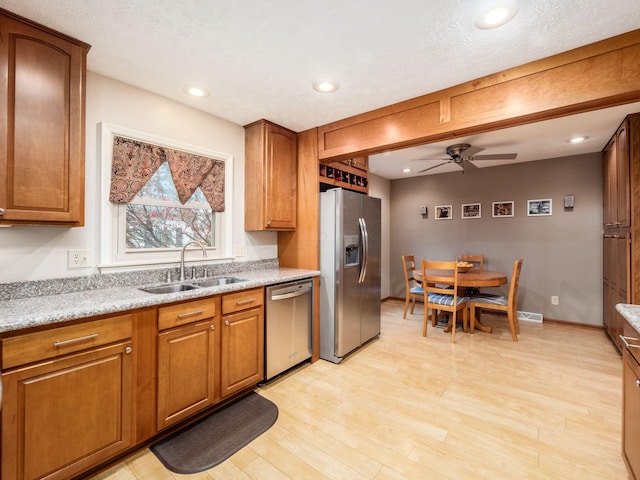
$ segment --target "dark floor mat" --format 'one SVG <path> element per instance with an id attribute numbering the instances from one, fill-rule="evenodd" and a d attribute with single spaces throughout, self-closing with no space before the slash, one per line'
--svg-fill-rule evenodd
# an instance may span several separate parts
<path id="1" fill-rule="evenodd" d="M 270 428 L 278 418 L 278 410 L 275 404 L 254 392 L 238 401 L 210 415 L 199 422 L 176 434 L 160 441 L 152 446 L 151 450 L 168 469 L 176 473 L 189 474 L 200 472 L 208 469 L 222 462 Z"/>

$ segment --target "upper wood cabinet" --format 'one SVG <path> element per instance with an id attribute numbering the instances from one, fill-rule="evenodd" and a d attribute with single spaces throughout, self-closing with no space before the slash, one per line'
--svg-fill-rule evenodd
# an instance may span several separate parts
<path id="1" fill-rule="evenodd" d="M 297 175 L 297 137 L 296 133 L 265 120 L 261 120 L 245 126 L 245 231 L 267 230 L 276 231 L 290 231 L 296 229 Z"/>
<path id="2" fill-rule="evenodd" d="M 84 119 L 86 59 L 89 45 L 66 36 L 0 9 L 0 77 L 3 81 L 0 88 L 0 224 L 46 224 L 80 226 L 84 224 Z"/>
<path id="3" fill-rule="evenodd" d="M 603 222 L 605 228 L 630 227 L 630 159 L 628 130 L 630 121 L 626 119 L 617 130 L 603 152 L 604 165 L 603 170 L 604 184 L 603 182 L 604 201 Z"/>

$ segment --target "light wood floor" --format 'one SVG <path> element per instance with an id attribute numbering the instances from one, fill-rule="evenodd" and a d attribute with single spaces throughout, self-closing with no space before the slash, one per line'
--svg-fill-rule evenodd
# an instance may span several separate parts
<path id="1" fill-rule="evenodd" d="M 401 303 L 393 301 L 383 303 L 382 336 L 338 365 L 323 361 L 302 367 L 284 378 L 257 391 L 277 404 L 281 413 L 274 427 L 219 466 L 197 475 L 179 475 L 166 471 L 148 449 L 94 478 L 111 480 L 216 479 L 365 479 L 388 480 L 413 479 L 521 479 L 584 480 L 627 479 L 621 453 L 621 359 L 601 330 L 554 324 L 521 323 L 520 342 L 512 342 L 505 318 L 484 316 L 485 323 L 494 327 L 494 333 L 463 334 L 459 329 L 454 345 L 442 329 L 429 327 L 428 338 L 422 338 L 422 307 L 403 321 Z"/>

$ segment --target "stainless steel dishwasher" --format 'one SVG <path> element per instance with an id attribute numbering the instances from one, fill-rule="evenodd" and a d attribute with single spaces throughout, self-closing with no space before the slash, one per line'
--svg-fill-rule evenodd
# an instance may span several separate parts
<path id="1" fill-rule="evenodd" d="M 310 278 L 305 280 L 290 282 L 267 287 L 266 303 L 265 378 L 268 380 L 290 368 L 312 357 L 313 284 Z"/>

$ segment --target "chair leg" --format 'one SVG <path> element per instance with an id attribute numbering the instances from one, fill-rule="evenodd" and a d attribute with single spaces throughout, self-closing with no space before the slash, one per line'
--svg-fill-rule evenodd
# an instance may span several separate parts
<path id="1" fill-rule="evenodd" d="M 438 318 L 437 320 L 438 314 L 438 313 L 437 309 L 432 308 L 432 327 L 436 327 L 437 326 Z"/>
<path id="2" fill-rule="evenodd" d="M 514 320 L 515 328 L 516 333 L 519 334 L 520 332 L 519 319 L 518 321 L 517 311 L 515 307 L 513 309 L 513 316 Z"/>
<path id="3" fill-rule="evenodd" d="M 468 309 L 465 305 L 465 307 L 463 310 L 463 330 L 466 334 L 467 333 L 469 329 L 468 326 L 469 321 L 468 314 Z"/>
<path id="4" fill-rule="evenodd" d="M 457 310 L 453 310 L 453 312 L 451 312 L 451 327 L 452 343 L 455 343 L 455 337 L 457 321 Z"/>
<path id="5" fill-rule="evenodd" d="M 423 337 L 426 337 L 427 335 L 427 331 L 428 317 L 429 317 L 427 305 L 425 303 L 425 306 L 423 314 L 423 334 L 422 332 Z"/>
<path id="6" fill-rule="evenodd" d="M 408 295 L 405 299 L 405 303 L 403 315 L 402 319 L 406 319 L 406 316 L 409 303 L 410 299 L 410 298 Z"/>
<path id="7" fill-rule="evenodd" d="M 414 308 L 416 303 L 416 297 L 413 297 L 412 295 L 411 302 L 411 308 L 410 312 L 413 316 L 414 312 Z"/>
<path id="8" fill-rule="evenodd" d="M 514 314 L 512 310 L 510 310 L 506 313 L 508 313 L 508 318 L 512 335 L 513 340 L 516 342 L 518 341 L 517 336 L 516 329 L 516 325 L 514 322 Z M 517 318 L 516 317 L 515 322 L 517 322 Z"/>
<path id="9" fill-rule="evenodd" d="M 476 316 L 476 309 L 475 305 L 472 305 L 470 313 L 470 325 L 469 329 L 471 334 L 473 334 L 474 333 Z M 478 315 L 480 314 L 480 310 L 478 307 Z"/>

